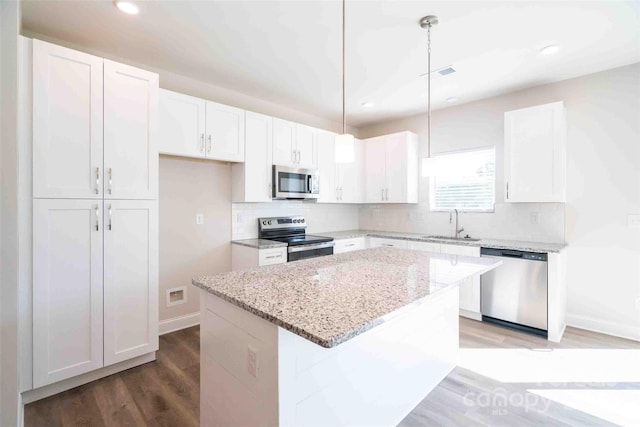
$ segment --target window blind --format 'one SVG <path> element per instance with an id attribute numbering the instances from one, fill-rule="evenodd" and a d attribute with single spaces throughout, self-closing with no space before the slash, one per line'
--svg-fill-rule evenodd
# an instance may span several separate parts
<path id="1" fill-rule="evenodd" d="M 493 147 L 477 149 L 437 155 L 432 158 L 435 170 L 431 180 L 430 205 L 431 211 L 449 211 L 455 209 L 466 211 L 472 211 L 485 212 L 494 210 L 495 198 L 495 150 Z"/>

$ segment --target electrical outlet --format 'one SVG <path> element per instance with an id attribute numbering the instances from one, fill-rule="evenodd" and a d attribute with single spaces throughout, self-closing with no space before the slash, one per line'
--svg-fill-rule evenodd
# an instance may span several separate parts
<path id="1" fill-rule="evenodd" d="M 628 227 L 631 228 L 640 228 L 640 214 L 629 214 L 628 217 Z"/>
<path id="2" fill-rule="evenodd" d="M 202 225 L 204 222 L 204 217 L 202 213 L 198 213 L 197 215 L 196 213 L 196 224 L 198 225 Z"/>
<path id="3" fill-rule="evenodd" d="M 247 353 L 247 371 L 252 377 L 257 378 L 258 368 L 258 352 L 255 348 L 248 344 Z"/>
<path id="4" fill-rule="evenodd" d="M 532 212 L 530 215 L 530 222 L 533 224 L 539 224 L 540 222 L 540 213 L 538 212 Z"/>

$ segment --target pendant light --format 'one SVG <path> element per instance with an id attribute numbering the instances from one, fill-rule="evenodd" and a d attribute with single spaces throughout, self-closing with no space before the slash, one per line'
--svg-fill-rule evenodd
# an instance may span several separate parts
<path id="1" fill-rule="evenodd" d="M 345 16 L 345 6 L 346 0 L 342 0 L 342 126 L 343 124 L 342 134 L 336 136 L 335 141 L 335 163 L 351 163 L 355 161 L 355 140 L 352 134 L 347 133 L 345 101 L 345 35 L 346 31 Z"/>
<path id="2" fill-rule="evenodd" d="M 427 157 L 422 159 L 422 176 L 434 176 L 435 170 L 435 165 L 432 157 L 431 156 L 431 27 L 438 23 L 438 18 L 433 15 L 429 15 L 422 18 L 419 22 L 420 26 L 427 29 L 427 57 L 428 61 L 427 74 L 427 135 Z"/>

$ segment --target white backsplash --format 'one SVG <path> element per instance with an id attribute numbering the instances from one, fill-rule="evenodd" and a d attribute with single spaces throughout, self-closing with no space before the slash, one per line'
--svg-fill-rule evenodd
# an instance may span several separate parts
<path id="1" fill-rule="evenodd" d="M 263 217 L 303 215 L 308 223 L 307 233 L 314 233 L 354 229 L 358 229 L 359 205 L 337 204 L 318 204 L 312 201 L 276 201 L 269 203 L 232 203 L 232 240 L 258 238 L 258 218 Z"/>
<path id="2" fill-rule="evenodd" d="M 494 213 L 469 213 L 463 212 L 459 214 L 459 226 L 464 228 L 462 236 L 468 234 L 472 237 L 513 240 L 517 240 L 560 243 L 565 241 L 565 213 L 564 204 L 558 203 L 516 203 L 510 204 L 496 203 Z M 417 233 L 427 235 L 438 235 L 453 236 L 455 226 L 455 215 L 449 223 L 450 216 L 449 212 L 430 212 L 427 204 L 415 205 L 364 205 L 360 208 L 359 223 L 360 229 Z M 537 215 L 538 219 L 537 224 L 532 219 Z"/>

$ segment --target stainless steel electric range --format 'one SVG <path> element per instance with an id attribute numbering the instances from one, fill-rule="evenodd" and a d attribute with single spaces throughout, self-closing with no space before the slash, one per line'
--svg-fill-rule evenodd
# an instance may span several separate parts
<path id="1" fill-rule="evenodd" d="M 292 216 L 290 217 L 281 217 L 259 218 L 259 237 L 263 239 L 276 241 L 287 243 L 287 262 L 310 258 L 329 255 L 333 254 L 334 238 L 306 234 L 307 225 L 304 216 Z"/>

